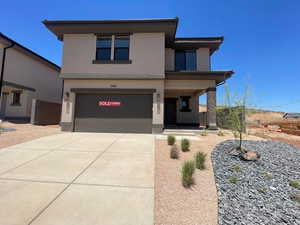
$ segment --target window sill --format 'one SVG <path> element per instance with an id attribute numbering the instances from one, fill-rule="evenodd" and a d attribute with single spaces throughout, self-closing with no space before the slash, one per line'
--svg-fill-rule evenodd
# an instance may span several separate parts
<path id="1" fill-rule="evenodd" d="M 21 104 L 13 103 L 15 104 L 10 104 L 10 106 L 21 106 Z"/>
<path id="2" fill-rule="evenodd" d="M 93 64 L 131 64 L 132 62 L 132 60 L 93 60 Z"/>

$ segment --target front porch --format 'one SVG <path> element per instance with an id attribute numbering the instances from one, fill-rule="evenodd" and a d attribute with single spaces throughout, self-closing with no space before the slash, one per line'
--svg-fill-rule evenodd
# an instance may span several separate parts
<path id="1" fill-rule="evenodd" d="M 215 130 L 217 129 L 216 122 L 216 88 L 211 86 L 210 88 L 198 90 L 177 89 L 165 90 L 164 107 L 164 129 L 172 129 L 195 130 L 199 130 L 199 131 L 204 129 Z M 206 101 L 207 109 L 205 113 L 199 111 L 199 97 L 206 94 Z M 205 118 L 202 116 L 205 115 Z"/>
<path id="2" fill-rule="evenodd" d="M 166 75 L 164 99 L 164 129 L 198 129 L 200 130 L 206 128 L 210 130 L 217 130 L 216 117 L 216 87 L 225 82 L 226 79 L 230 78 L 234 71 L 166 71 Z M 206 103 L 207 111 L 199 113 L 199 97 L 206 94 Z"/>

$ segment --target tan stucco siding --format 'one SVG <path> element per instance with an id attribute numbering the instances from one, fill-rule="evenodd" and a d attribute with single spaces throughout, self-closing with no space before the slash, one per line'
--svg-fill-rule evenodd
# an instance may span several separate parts
<path id="1" fill-rule="evenodd" d="M 74 112 L 75 94 L 72 92 L 70 92 L 71 88 L 110 88 L 113 86 L 120 89 L 139 89 L 143 88 L 150 89 L 156 89 L 156 91 L 153 95 L 153 124 L 163 124 L 163 113 L 164 85 L 163 80 L 152 80 L 148 81 L 136 80 L 92 80 L 94 81 L 88 80 L 65 80 L 64 87 L 64 93 L 69 92 L 70 94 L 69 100 L 64 96 L 62 110 L 62 115 L 61 122 L 73 122 Z M 158 107 L 157 98 L 157 94 L 161 95 L 160 96 L 160 102 Z M 160 107 L 160 110 L 157 108 Z"/>
<path id="2" fill-rule="evenodd" d="M 166 71 L 174 71 L 175 69 L 175 54 L 174 50 L 170 48 L 166 48 L 165 51 L 165 67 Z"/>
<path id="3" fill-rule="evenodd" d="M 12 48 L 6 51 L 6 56 L 5 65 L 4 80 L 10 82 L 28 87 L 35 89 L 34 96 L 35 98 L 47 101 L 56 102 L 61 102 L 62 81 L 59 77 L 59 72 L 36 60 L 27 55 L 16 50 Z"/>
<path id="4" fill-rule="evenodd" d="M 165 89 L 168 90 L 191 90 L 189 89 L 197 90 L 206 89 L 210 87 L 215 87 L 215 81 L 213 80 L 166 80 L 165 83 Z"/>
<path id="5" fill-rule="evenodd" d="M 200 71 L 210 71 L 210 52 L 209 48 L 200 48 L 196 50 L 197 60 L 197 70 Z"/>
<path id="6" fill-rule="evenodd" d="M 92 34 L 70 34 L 64 35 L 63 61 L 62 72 L 64 74 L 104 74 L 115 75 L 113 74 L 136 75 L 159 75 L 164 76 L 165 66 L 165 40 L 164 33 L 135 33 L 130 36 L 130 42 L 129 57 L 132 62 L 131 64 L 93 64 L 93 60 L 95 60 L 96 50 L 96 35 Z"/>
<path id="7" fill-rule="evenodd" d="M 28 91 L 10 87 L 4 86 L 3 88 L 3 92 L 8 93 L 6 103 L 5 112 L 5 116 L 8 117 L 30 117 L 30 115 L 31 109 L 28 108 L 30 103 L 31 96 L 32 94 Z M 20 100 L 21 105 L 12 105 L 13 101 L 13 91 L 21 91 Z"/>

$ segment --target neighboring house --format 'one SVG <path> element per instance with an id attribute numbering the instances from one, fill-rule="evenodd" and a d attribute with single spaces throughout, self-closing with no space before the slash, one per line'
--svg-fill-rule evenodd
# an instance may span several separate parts
<path id="1" fill-rule="evenodd" d="M 45 26 L 57 36 L 59 40 L 64 42 L 62 68 L 60 76 L 64 81 L 64 90 L 61 123 L 62 131 L 108 132 L 136 132 L 159 133 L 166 127 L 180 125 L 199 125 L 199 111 L 198 107 L 200 95 L 207 93 L 207 104 L 208 108 L 207 119 L 209 129 L 216 129 L 216 87 L 230 77 L 234 73 L 230 71 L 211 71 L 211 56 L 223 42 L 223 37 L 197 38 L 175 38 L 179 18 L 173 19 L 118 20 L 72 21 L 44 21 Z"/>
<path id="2" fill-rule="evenodd" d="M 300 113 L 286 113 L 283 115 L 283 119 L 288 120 L 300 120 Z"/>
<path id="3" fill-rule="evenodd" d="M 63 81 L 59 77 L 60 67 L 37 54 L 9 38 L 1 33 L 0 34 L 0 67 L 1 71 L 0 82 L 0 92 L 1 96 L 0 103 L 0 118 L 15 119 L 24 119 L 29 120 L 31 113 L 32 98 L 46 101 L 60 103 L 62 95 L 62 87 Z"/>

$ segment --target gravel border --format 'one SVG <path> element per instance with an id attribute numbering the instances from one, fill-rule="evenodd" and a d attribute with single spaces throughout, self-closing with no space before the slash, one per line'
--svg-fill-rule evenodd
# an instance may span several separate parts
<path id="1" fill-rule="evenodd" d="M 294 188 L 289 185 L 289 180 L 296 180 L 300 183 L 300 148 L 285 143 L 273 141 L 244 141 L 244 146 L 249 150 L 257 150 L 261 155 L 261 160 L 246 162 L 235 156 L 228 154 L 236 142 L 232 140 L 223 142 L 216 146 L 211 156 L 213 164 L 216 184 L 219 197 L 219 208 L 218 212 L 220 225 L 238 224 L 253 225 L 261 225 L 300 224 L 300 204 L 291 199 L 292 194 L 300 194 L 300 190 Z M 234 184 L 229 182 L 229 177 L 236 177 L 238 181 Z"/>

